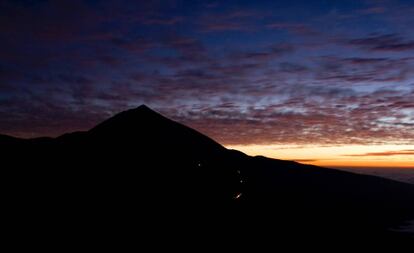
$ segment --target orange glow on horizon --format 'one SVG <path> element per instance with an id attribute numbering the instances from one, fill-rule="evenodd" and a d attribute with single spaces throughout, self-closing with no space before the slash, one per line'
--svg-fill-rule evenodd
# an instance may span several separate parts
<path id="1" fill-rule="evenodd" d="M 346 145 L 338 146 L 316 145 L 307 145 L 303 146 L 295 145 L 230 145 L 226 148 L 239 150 L 249 155 L 261 155 L 272 158 L 287 160 L 293 160 L 301 163 L 310 164 L 326 167 L 372 167 L 381 168 L 385 167 L 406 168 L 414 168 L 414 145 Z"/>

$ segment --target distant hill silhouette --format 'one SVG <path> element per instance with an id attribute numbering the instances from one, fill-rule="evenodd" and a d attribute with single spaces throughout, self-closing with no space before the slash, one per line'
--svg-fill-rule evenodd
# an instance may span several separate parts
<path id="1" fill-rule="evenodd" d="M 19 224 L 30 228 L 45 227 L 52 231 L 85 233 L 104 234 L 133 229 L 161 237 L 166 233 L 177 235 L 181 230 L 193 235 L 213 228 L 213 234 L 232 234 L 244 238 L 258 236 L 272 240 L 287 238 L 320 238 L 337 237 L 394 240 L 402 240 L 410 238 L 409 234 L 396 233 L 389 230 L 414 219 L 414 185 L 394 181 L 378 177 L 357 174 L 263 157 L 250 157 L 238 151 L 229 150 L 199 132 L 166 118 L 143 105 L 138 108 L 119 113 L 88 131 L 71 133 L 54 138 L 21 139 L 0 135 L 4 177 L 7 182 L 6 201 L 7 211 Z"/>

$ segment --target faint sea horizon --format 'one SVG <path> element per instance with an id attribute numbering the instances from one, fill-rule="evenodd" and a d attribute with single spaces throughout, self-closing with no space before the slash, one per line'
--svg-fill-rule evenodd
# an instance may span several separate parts
<path id="1" fill-rule="evenodd" d="M 329 168 L 352 172 L 360 174 L 372 175 L 386 178 L 398 181 L 407 183 L 414 184 L 414 168 L 403 168 L 381 167 L 376 168 L 368 167 L 331 167 Z"/>

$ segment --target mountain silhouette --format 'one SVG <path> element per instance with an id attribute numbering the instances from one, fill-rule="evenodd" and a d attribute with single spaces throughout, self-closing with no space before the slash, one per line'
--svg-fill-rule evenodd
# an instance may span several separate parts
<path id="1" fill-rule="evenodd" d="M 372 176 L 358 174 L 258 156 L 250 157 L 238 151 L 227 149 L 203 134 L 165 117 L 142 105 L 137 108 L 122 112 L 96 126 L 88 131 L 65 134 L 56 138 L 22 139 L 0 135 L 0 144 L 3 156 L 3 170 L 7 184 L 7 212 L 28 227 L 47 227 L 54 231 L 92 231 L 96 234 L 128 230 L 133 228 L 155 234 L 160 238 L 162 233 L 178 234 L 177 226 L 193 235 L 213 228 L 213 234 L 232 234 L 240 237 L 283 238 L 371 238 L 389 240 L 406 240 L 412 235 L 391 230 L 414 218 L 414 185 Z"/>

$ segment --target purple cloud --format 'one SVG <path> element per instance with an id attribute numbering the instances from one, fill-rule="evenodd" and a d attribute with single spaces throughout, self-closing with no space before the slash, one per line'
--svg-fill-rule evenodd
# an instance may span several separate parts
<path id="1" fill-rule="evenodd" d="M 273 30 L 285 30 L 290 32 L 294 34 L 306 36 L 314 36 L 319 35 L 319 32 L 318 32 L 307 24 L 295 23 L 271 23 L 266 25 L 266 28 Z"/>
<path id="2" fill-rule="evenodd" d="M 374 51 L 393 51 L 397 52 L 402 51 L 409 51 L 414 49 L 414 40 L 406 40 L 397 34 L 386 34 L 384 35 L 373 35 L 365 38 L 353 39 L 346 42 L 350 45 L 357 46 L 362 48 Z"/>
<path id="3" fill-rule="evenodd" d="M 256 21 L 261 18 L 263 14 L 256 11 L 251 11 L 245 10 L 239 9 L 241 10 L 233 10 L 228 12 L 222 13 L 218 13 L 206 15 L 201 17 L 199 23 L 203 32 L 215 32 L 236 31 L 240 31 L 249 32 L 253 31 L 257 28 Z"/>
<path id="4" fill-rule="evenodd" d="M 413 82 L 414 58 L 407 55 L 414 47 L 402 25 L 412 24 L 408 8 L 387 8 L 366 4 L 349 12 L 340 9 L 314 15 L 306 9 L 289 12 L 289 5 L 270 9 L 265 2 L 255 8 L 244 5 L 236 7 L 225 2 L 199 3 L 195 1 L 182 4 L 176 1 L 148 1 L 137 4 L 132 1 L 0 1 L 0 128 L 0 132 L 24 136 L 57 135 L 67 131 L 85 130 L 114 113 L 144 103 L 227 144 L 280 143 L 380 143 L 390 141 L 397 143 L 412 142 L 414 118 L 412 111 L 414 98 Z M 371 31 L 373 27 L 381 27 L 380 31 Z M 371 34 L 384 31 L 388 34 Z"/>

